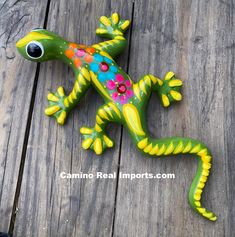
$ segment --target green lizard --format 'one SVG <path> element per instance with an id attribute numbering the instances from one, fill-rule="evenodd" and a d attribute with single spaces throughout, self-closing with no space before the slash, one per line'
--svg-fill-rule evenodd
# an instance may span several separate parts
<path id="1" fill-rule="evenodd" d="M 16 45 L 20 53 L 27 59 L 36 62 L 41 62 L 54 59 L 58 59 L 69 65 L 73 70 L 76 78 L 73 89 L 70 94 L 66 95 L 64 91 L 63 87 L 59 87 L 55 93 L 49 93 L 47 97 L 50 105 L 45 110 L 46 115 L 54 117 L 59 124 L 63 125 L 69 113 L 79 102 L 81 98 L 90 86 L 94 87 L 104 99 L 105 103 L 98 110 L 96 116 L 96 122 L 93 128 L 86 127 L 82 127 L 80 131 L 84 138 L 82 145 L 83 149 L 93 149 L 97 155 L 102 154 L 105 149 L 112 147 L 114 143 L 108 136 L 105 131 L 106 125 L 110 122 L 117 122 L 123 124 L 129 132 L 138 149 L 143 153 L 155 157 L 182 154 L 193 154 L 197 155 L 199 161 L 197 172 L 190 189 L 189 196 L 189 202 L 193 209 L 209 220 L 214 221 L 218 218 L 211 212 L 202 207 L 201 202 L 201 195 L 210 171 L 212 157 L 208 148 L 199 141 L 189 138 L 173 137 L 162 139 L 153 139 L 149 137 L 146 127 L 144 112 L 149 98 L 152 91 L 157 92 L 164 107 L 168 107 L 172 101 L 179 101 L 183 98 L 180 93 L 180 89 L 182 85 L 182 81 L 176 78 L 173 72 L 169 72 L 165 75 L 164 79 L 160 79 L 150 74 L 145 75 L 136 83 L 117 65 L 113 58 L 123 51 L 127 43 L 124 34 L 131 21 L 119 19 L 119 14 L 115 13 L 109 18 L 103 15 L 100 19 L 100 25 L 95 34 L 111 40 L 89 46 L 69 42 L 57 35 L 44 29 L 34 29 L 22 39 L 18 41 Z"/>

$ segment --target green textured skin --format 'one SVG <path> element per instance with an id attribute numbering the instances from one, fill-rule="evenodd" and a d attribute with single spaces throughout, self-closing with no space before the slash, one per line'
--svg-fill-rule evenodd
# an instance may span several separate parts
<path id="1" fill-rule="evenodd" d="M 124 34 L 130 23 L 129 21 L 119 19 L 118 13 L 114 13 L 110 18 L 103 16 L 100 19 L 100 25 L 95 34 L 111 39 L 110 40 L 90 46 L 81 45 L 69 42 L 57 35 L 44 29 L 36 29 L 17 42 L 16 46 L 21 55 L 26 59 L 37 62 L 42 62 L 55 59 L 63 61 L 73 69 L 76 78 L 73 90 L 69 95 L 65 95 L 63 88 L 59 87 L 55 93 L 49 93 L 48 97 L 49 105 L 45 111 L 46 114 L 55 118 L 59 124 L 63 125 L 70 110 L 76 106 L 89 87 L 93 86 L 104 99 L 105 103 L 98 109 L 96 117 L 96 125 L 92 128 L 84 127 L 80 130 L 83 135 L 84 140 L 82 145 L 84 149 L 93 149 L 98 155 L 102 154 L 104 150 L 113 146 L 113 141 L 106 135 L 105 128 L 108 122 L 116 122 L 124 125 L 139 150 L 144 154 L 152 157 L 183 154 L 191 154 L 197 155 L 199 161 L 196 175 L 193 180 L 189 194 L 189 202 L 193 209 L 206 218 L 212 221 L 216 221 L 216 216 L 202 207 L 200 202 L 202 190 L 206 182 L 211 166 L 211 155 L 209 149 L 199 141 L 190 138 L 174 137 L 159 139 L 153 139 L 149 137 L 147 130 L 145 116 L 145 109 L 152 91 L 157 92 L 164 107 L 168 107 L 172 102 L 182 100 L 180 89 L 182 85 L 181 80 L 176 79 L 173 72 L 168 72 L 164 78 L 160 79 L 150 74 L 144 76 L 135 84 L 130 78 L 116 63 L 113 59 L 115 57 L 123 51 L 127 43 Z M 28 54 L 34 55 L 35 43 L 35 42 L 40 44 L 44 52 L 40 57 L 32 57 Z M 30 44 L 34 49 L 29 49 Z"/>

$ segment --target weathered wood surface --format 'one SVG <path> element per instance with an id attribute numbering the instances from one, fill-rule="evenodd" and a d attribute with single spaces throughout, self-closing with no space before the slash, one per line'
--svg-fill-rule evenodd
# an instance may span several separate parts
<path id="1" fill-rule="evenodd" d="M 96 110 L 103 102 L 92 88 L 70 116 L 65 126 L 61 127 L 52 119 L 45 117 L 43 111 L 47 104 L 46 96 L 49 91 L 55 91 L 59 86 L 63 85 L 68 93 L 72 88 L 75 77 L 68 70 L 67 66 L 63 66 L 61 62 L 54 62 L 41 65 L 29 139 L 28 143 L 21 191 L 18 205 L 19 211 L 16 217 L 14 236 L 110 236 L 112 232 L 117 179 L 105 179 L 101 180 L 95 179 L 77 179 L 71 180 L 61 179 L 59 175 L 62 171 L 68 173 L 95 173 L 99 171 L 107 173 L 117 172 L 118 167 L 121 127 L 113 124 L 110 135 L 116 142 L 116 149 L 111 149 L 102 157 L 97 157 L 93 152 L 81 150 L 81 136 L 79 130 L 81 126 L 94 126 Z M 95 34 L 99 17 L 103 15 L 109 15 L 114 11 L 120 12 L 124 18 L 131 19 L 132 3 L 123 1 L 110 4 L 110 1 L 63 1 L 51 0 L 47 29 L 54 31 L 72 41 L 90 45 L 101 40 Z M 121 64 L 126 67 L 127 57 L 127 52 Z"/>
<path id="2" fill-rule="evenodd" d="M 235 230 L 235 198 L 234 152 L 235 143 L 234 56 L 234 41 L 235 33 L 234 0 L 216 1 L 144 0 L 127 1 L 91 0 L 49 1 L 50 7 L 47 12 L 47 1 L 10 1 L 0 1 L 0 124 L 1 128 L 0 145 L 0 232 L 9 230 L 16 236 L 152 236 L 235 236 Z M 147 111 L 148 123 L 152 135 L 156 137 L 179 136 L 190 136 L 203 141 L 211 148 L 214 158 L 213 171 L 204 192 L 204 205 L 218 214 L 218 222 L 210 223 L 193 212 L 187 201 L 188 190 L 196 170 L 197 160 L 188 156 L 159 159 L 147 159 L 136 150 L 127 133 L 120 126 L 111 124 L 110 135 L 116 142 L 116 146 L 100 157 L 95 156 L 92 152 L 82 150 L 79 128 L 84 125 L 93 126 L 96 110 L 103 102 L 92 88 L 70 116 L 65 126 L 60 128 L 52 118 L 46 118 L 43 112 L 47 105 L 46 96 L 49 91 L 54 91 L 62 84 L 69 93 L 74 80 L 71 72 L 59 62 L 48 62 L 40 65 L 36 74 L 36 64 L 26 61 L 15 52 L 14 43 L 34 27 L 41 27 L 45 24 L 49 30 L 55 31 L 70 40 L 90 44 L 100 40 L 94 35 L 100 15 L 109 15 L 114 11 L 119 12 L 123 18 L 129 19 L 133 18 L 133 28 L 128 33 L 130 51 L 127 49 L 118 60 L 136 82 L 143 74 L 151 73 L 162 78 L 166 71 L 173 70 L 184 82 L 183 94 L 185 100 L 167 109 L 162 108 L 156 95 L 153 94 Z M 62 179 L 58 176 L 62 171 L 74 173 L 95 173 L 100 170 L 106 173 L 118 172 L 129 173 L 174 173 L 177 178 L 173 180 L 141 179 L 132 181 L 128 179 L 76 179 L 72 180 Z"/>
<path id="3" fill-rule="evenodd" d="M 29 62 L 18 56 L 15 47 L 15 42 L 21 37 L 26 34 L 27 30 L 39 26 L 43 27 L 45 19 L 47 1 L 40 0 L 36 1 L 21 1 L 11 0 L 5 1 L 1 0 L 0 3 L 0 131 L 0 217 L 0 231 L 7 231 L 9 227 L 13 206 L 18 178 L 26 132 L 27 122 L 35 78 L 36 69 L 37 65 Z"/>
<path id="4" fill-rule="evenodd" d="M 157 137 L 180 136 L 190 136 L 206 142 L 213 152 L 214 162 L 212 174 L 205 189 L 203 196 L 203 202 L 206 207 L 218 214 L 218 220 L 215 224 L 206 221 L 193 212 L 187 201 L 188 192 L 191 182 L 196 170 L 197 160 L 190 157 L 176 157 L 160 159 L 147 159 L 136 152 L 126 132 L 124 132 L 121 150 L 121 157 L 120 172 L 141 173 L 174 173 L 176 177 L 174 180 L 136 180 L 131 182 L 124 179 L 119 180 L 118 186 L 114 235 L 115 236 L 233 236 L 228 233 L 234 230 L 229 221 L 229 212 L 234 208 L 228 200 L 230 193 L 227 185 L 230 179 L 227 166 L 229 159 L 233 159 L 232 154 L 229 158 L 226 154 L 225 141 L 228 120 L 225 115 L 229 105 L 226 99 L 228 95 L 227 89 L 231 90 L 227 85 L 228 80 L 232 80 L 228 65 L 235 63 L 230 58 L 232 50 L 228 48 L 231 43 L 231 28 L 232 12 L 230 6 L 221 1 L 145 1 L 135 0 L 134 16 L 129 68 L 131 76 L 137 80 L 140 76 L 149 72 L 162 77 L 166 71 L 173 70 L 184 82 L 183 94 L 185 99 L 180 103 L 171 107 L 167 110 L 156 104 L 157 96 L 153 95 L 148 111 L 148 123 L 153 136 Z M 227 117 L 234 116 L 234 113 L 229 113 Z M 226 141 L 229 149 L 230 142 Z"/>

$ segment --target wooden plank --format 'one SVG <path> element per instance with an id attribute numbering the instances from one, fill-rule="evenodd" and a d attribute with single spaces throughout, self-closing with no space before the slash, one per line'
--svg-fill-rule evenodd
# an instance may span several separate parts
<path id="1" fill-rule="evenodd" d="M 10 0 L 8 1 L 0 1 L 0 60 L 0 126 L 1 130 L 0 135 L 0 231 L 7 231 L 9 227 L 15 194 L 20 165 L 23 146 L 27 123 L 27 121 L 35 78 L 36 68 L 37 65 L 27 62 L 16 53 L 15 42 L 24 35 L 28 30 L 38 26 L 43 26 L 47 0 L 31 1 L 22 1 Z"/>
<path id="2" fill-rule="evenodd" d="M 216 223 L 209 222 L 193 212 L 187 201 L 188 191 L 197 166 L 197 161 L 187 156 L 183 157 L 174 157 L 167 159 L 148 159 L 137 152 L 126 131 L 124 132 L 122 142 L 120 172 L 127 173 L 174 173 L 176 178 L 172 180 L 156 180 L 140 179 L 132 181 L 125 179 L 119 179 L 115 221 L 114 236 L 233 236 L 228 233 L 234 233 L 234 210 L 233 204 L 234 194 L 227 189 L 228 181 L 234 169 L 234 149 L 230 147 L 230 151 L 225 153 L 225 134 L 229 145 L 234 139 L 234 128 L 227 134 L 226 120 L 230 120 L 230 126 L 234 125 L 234 104 L 234 86 L 232 91 L 227 85 L 227 90 L 223 90 L 228 80 L 234 85 L 234 71 L 232 67 L 234 63 L 234 57 L 226 47 L 227 44 L 234 45 L 230 31 L 235 27 L 231 22 L 235 11 L 229 10 L 230 5 L 222 1 L 173 1 L 169 0 L 163 1 L 147 1 L 135 0 L 134 16 L 131 46 L 130 67 L 130 75 L 137 81 L 142 74 L 152 73 L 162 78 L 165 72 L 172 70 L 184 81 L 183 93 L 185 98 L 182 102 L 167 109 L 162 108 L 160 104 L 156 104 L 157 98 L 156 94 L 153 95 L 147 113 L 148 123 L 151 133 L 154 137 L 185 136 L 193 137 L 203 141 L 211 148 L 214 158 L 212 173 L 203 194 L 203 203 L 209 210 L 213 210 L 219 216 Z M 229 97 L 231 108 L 227 109 L 226 97 Z M 234 183 L 230 182 L 229 188 L 234 189 Z M 228 161 L 232 167 L 228 174 Z M 227 194 L 230 196 L 230 205 L 228 206 Z M 225 118 L 225 110 L 230 111 Z M 233 209 L 233 214 L 229 213 Z M 229 216 L 233 219 L 229 220 Z"/>
<path id="3" fill-rule="evenodd" d="M 21 191 L 18 205 L 19 211 L 16 216 L 14 236 L 110 236 L 112 232 L 116 185 L 117 179 L 76 179 L 72 180 L 61 179 L 59 175 L 63 171 L 67 173 L 90 173 L 95 174 L 98 170 L 108 174 L 118 170 L 120 132 L 122 127 L 112 125 L 110 135 L 116 143 L 115 149 L 111 149 L 98 158 L 93 152 L 81 150 L 81 136 L 78 129 L 82 126 L 94 126 L 95 113 L 99 106 L 103 103 L 94 90 L 89 91 L 87 95 L 81 102 L 77 110 L 72 113 L 65 126 L 60 128 L 52 118 L 47 118 L 43 112 L 47 105 L 46 96 L 49 91 L 55 91 L 57 87 L 63 85 L 67 92 L 72 88 L 74 79 L 67 67 L 58 62 L 49 62 L 41 65 L 32 122 L 27 151 Z M 70 40 L 87 44 L 91 44 L 100 40 L 95 35 L 95 30 L 98 25 L 98 20 L 101 15 L 109 15 L 114 11 L 120 12 L 122 17 L 129 19 L 132 13 L 132 2 L 120 1 L 86 1 L 62 1 L 52 0 L 48 18 L 48 29 L 56 32 Z M 122 57 L 122 66 L 126 68 L 127 52 L 126 56 Z"/>

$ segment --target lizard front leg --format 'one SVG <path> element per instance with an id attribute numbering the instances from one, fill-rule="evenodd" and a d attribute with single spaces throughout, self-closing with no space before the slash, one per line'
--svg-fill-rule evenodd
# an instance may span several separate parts
<path id="1" fill-rule="evenodd" d="M 83 127 L 80 129 L 81 134 L 82 134 L 84 139 L 82 145 L 83 149 L 90 149 L 94 150 L 97 155 L 98 155 L 102 154 L 105 149 L 111 147 L 113 147 L 113 141 L 109 138 L 105 132 L 106 125 L 110 122 L 121 122 L 121 112 L 113 102 L 109 102 L 101 106 L 98 110 L 96 116 L 96 122 L 94 127 L 93 128 Z"/>
<path id="2" fill-rule="evenodd" d="M 165 75 L 164 79 L 160 79 L 150 74 L 148 74 L 142 77 L 138 82 L 133 85 L 133 90 L 138 99 L 139 99 L 139 103 L 142 104 L 146 103 L 152 91 L 156 91 L 158 94 L 164 107 L 168 107 L 169 106 L 171 102 L 183 100 L 180 91 L 182 85 L 182 81 L 180 79 L 176 79 L 174 73 L 170 71 Z"/>
<path id="3" fill-rule="evenodd" d="M 96 34 L 104 38 L 108 38 L 112 40 L 110 40 L 96 44 L 91 47 L 93 47 L 99 50 L 103 51 L 112 57 L 114 57 L 121 53 L 125 48 L 127 44 L 127 41 L 125 37 L 124 38 L 124 33 L 128 28 L 130 24 L 130 20 L 122 20 L 117 13 L 113 13 L 111 17 L 102 16 L 100 19 L 100 25 L 98 29 L 96 30 Z"/>
<path id="4" fill-rule="evenodd" d="M 58 88 L 56 93 L 49 93 L 47 97 L 48 101 L 49 101 L 49 105 L 45 110 L 45 114 L 49 116 L 51 116 L 55 118 L 58 124 L 62 125 L 64 124 L 68 114 L 72 108 L 78 104 L 81 98 L 90 86 L 90 74 L 84 66 L 79 72 L 76 78 L 76 80 L 73 88 L 71 92 L 68 96 L 65 95 L 63 87 Z"/>

